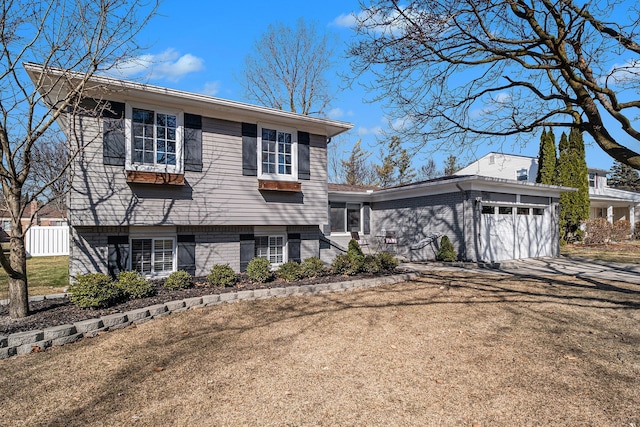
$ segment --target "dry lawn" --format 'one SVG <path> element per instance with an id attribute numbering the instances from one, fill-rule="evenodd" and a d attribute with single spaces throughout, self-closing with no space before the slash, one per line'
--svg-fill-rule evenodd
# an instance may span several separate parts
<path id="1" fill-rule="evenodd" d="M 567 276 L 539 279 L 480 272 L 434 272 L 414 282 L 333 294 L 239 303 L 194 310 L 36 354 L 0 361 L 0 417 L 10 425 L 180 425 L 369 426 L 422 425 L 490 426 L 551 425 L 640 426 L 640 286 L 580 280 Z"/>
<path id="2" fill-rule="evenodd" d="M 640 241 L 635 240 L 603 245 L 594 245 L 572 244 L 561 246 L 561 253 L 566 256 L 577 258 L 594 260 L 607 262 L 640 264 Z"/>

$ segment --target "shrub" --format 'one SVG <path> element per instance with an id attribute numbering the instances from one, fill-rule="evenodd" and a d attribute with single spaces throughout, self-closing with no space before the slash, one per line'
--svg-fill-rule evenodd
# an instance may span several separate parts
<path id="1" fill-rule="evenodd" d="M 108 307 L 116 303 L 122 299 L 122 292 L 114 283 L 109 276 L 99 273 L 81 275 L 77 277 L 75 282 L 69 286 L 70 299 L 72 303 L 81 308 L 103 308 Z"/>
<path id="2" fill-rule="evenodd" d="M 617 241 L 628 240 L 631 232 L 631 225 L 629 221 L 625 220 L 619 220 L 614 222 L 612 228 L 611 239 Z"/>
<path id="3" fill-rule="evenodd" d="M 354 263 L 352 257 L 350 257 L 348 253 L 337 255 L 332 264 L 333 273 L 338 274 L 354 275 L 359 272 L 362 266 L 362 263 Z M 364 263 L 364 255 L 362 261 Z"/>
<path id="4" fill-rule="evenodd" d="M 379 263 L 379 260 L 377 256 L 370 255 L 366 255 L 363 262 L 362 267 L 362 271 L 367 273 L 376 274 L 381 271 L 381 267 Z"/>
<path id="5" fill-rule="evenodd" d="M 178 289 L 185 289 L 193 286 L 192 278 L 190 274 L 183 270 L 179 270 L 170 274 L 166 280 L 164 284 L 165 288 L 177 290 Z"/>
<path id="6" fill-rule="evenodd" d="M 360 245 L 358 243 L 355 239 L 351 239 L 348 245 L 347 255 L 349 259 L 353 272 L 348 274 L 356 274 L 362 270 L 365 259 L 365 256 L 361 249 Z"/>
<path id="7" fill-rule="evenodd" d="M 301 276 L 301 265 L 294 261 L 290 261 L 283 264 L 279 267 L 277 271 L 277 275 L 285 281 L 290 282 L 298 280 Z"/>
<path id="8" fill-rule="evenodd" d="M 436 256 L 436 260 L 449 262 L 457 260 L 457 254 L 453 246 L 448 237 L 449 236 L 444 235 L 441 239 L 439 248 Z"/>
<path id="9" fill-rule="evenodd" d="M 586 221 L 586 236 L 584 242 L 587 244 L 603 244 L 609 241 L 611 237 L 612 225 L 604 218 L 597 218 Z"/>
<path id="10" fill-rule="evenodd" d="M 236 283 L 237 277 L 233 269 L 227 264 L 216 264 L 213 265 L 209 274 L 207 277 L 208 281 L 212 286 L 225 287 L 231 287 Z"/>
<path id="11" fill-rule="evenodd" d="M 325 274 L 326 270 L 323 262 L 317 257 L 311 257 L 304 260 L 301 265 L 301 273 L 302 277 L 319 277 Z"/>
<path id="12" fill-rule="evenodd" d="M 377 254 L 376 258 L 379 266 L 381 270 L 387 272 L 395 270 L 398 265 L 398 260 L 394 256 L 386 252 L 382 252 Z"/>
<path id="13" fill-rule="evenodd" d="M 255 282 L 262 283 L 272 280 L 273 276 L 271 269 L 271 265 L 268 260 L 264 258 L 256 257 L 251 260 L 248 264 L 247 269 L 247 274 L 251 280 Z"/>
<path id="14" fill-rule="evenodd" d="M 136 299 L 145 297 L 154 294 L 155 289 L 152 283 L 139 273 L 136 271 L 123 271 L 118 276 L 118 280 L 115 285 L 120 289 L 126 298 L 131 299 Z"/>

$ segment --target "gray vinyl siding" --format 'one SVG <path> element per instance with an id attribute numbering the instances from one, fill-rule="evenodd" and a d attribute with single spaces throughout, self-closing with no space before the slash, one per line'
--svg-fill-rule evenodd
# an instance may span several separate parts
<path id="1" fill-rule="evenodd" d="M 108 256 L 108 236 L 128 235 L 128 227 L 70 227 L 71 240 L 69 262 L 70 281 L 74 281 L 78 275 L 92 273 L 98 273 L 109 274 L 107 262 Z"/>
<path id="2" fill-rule="evenodd" d="M 91 141 L 77 163 L 70 196 L 69 219 L 73 226 L 160 225 L 318 225 L 327 224 L 327 174 L 326 137 L 312 134 L 310 140 L 311 180 L 299 180 L 302 184 L 302 193 L 268 192 L 258 192 L 258 177 L 242 175 L 242 150 L 241 123 L 203 117 L 203 172 L 185 172 L 186 186 L 139 184 L 127 184 L 124 167 L 104 165 L 102 159 L 101 126 L 97 119 L 83 118 L 83 134 L 86 141 Z"/>
<path id="3" fill-rule="evenodd" d="M 379 233 L 382 229 L 395 231 L 397 238 L 397 253 L 406 257 L 411 260 L 434 260 L 437 252 L 438 244 L 430 245 L 418 250 L 411 250 L 410 246 L 419 242 L 430 234 L 435 233 L 448 236 L 461 259 L 476 259 L 474 231 L 475 226 L 473 203 L 474 193 L 470 194 L 459 192 L 430 196 L 426 196 L 372 203 L 372 211 L 371 216 L 373 233 Z"/>
<path id="4" fill-rule="evenodd" d="M 170 232 L 179 235 L 195 235 L 195 276 L 206 276 L 214 264 L 229 264 L 236 272 L 240 272 L 240 235 L 254 234 L 254 227 L 248 226 L 179 226 Z M 78 275 L 97 272 L 108 274 L 108 237 L 117 235 L 124 236 L 130 235 L 128 227 L 71 227 L 72 242 L 70 257 L 70 273 L 72 282 Z M 319 255 L 319 230 L 317 226 L 296 226 L 287 228 L 287 233 L 295 233 L 300 234 L 301 260 Z"/>

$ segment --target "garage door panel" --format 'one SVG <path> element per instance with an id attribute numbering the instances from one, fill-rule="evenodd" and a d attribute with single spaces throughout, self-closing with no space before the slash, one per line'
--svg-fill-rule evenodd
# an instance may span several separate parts
<path id="1" fill-rule="evenodd" d="M 547 208 L 543 215 L 519 214 L 496 215 L 492 214 L 482 214 L 481 223 L 481 260 L 495 262 L 513 259 L 552 256 L 553 240 L 553 234 L 551 226 L 551 216 Z"/>

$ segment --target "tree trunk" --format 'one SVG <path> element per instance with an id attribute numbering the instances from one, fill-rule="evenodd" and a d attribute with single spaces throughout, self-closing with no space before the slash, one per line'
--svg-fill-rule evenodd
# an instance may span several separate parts
<path id="1" fill-rule="evenodd" d="M 24 236 L 11 237 L 10 248 L 10 266 L 14 270 L 14 274 L 10 275 L 8 280 L 9 286 L 9 314 L 11 318 L 21 318 L 29 315 L 28 295 L 28 291 L 26 271 L 26 254 Z"/>
<path id="2" fill-rule="evenodd" d="M 25 233 L 21 220 L 24 213 L 22 209 L 23 205 L 22 194 L 22 187 L 16 186 L 9 191 L 5 191 L 5 199 L 12 217 L 12 225 L 10 241 L 10 251 L 8 265 L 3 255 L 3 267 L 8 274 L 9 294 L 9 313 L 11 318 L 21 318 L 29 315 L 27 274 L 26 261 Z"/>

